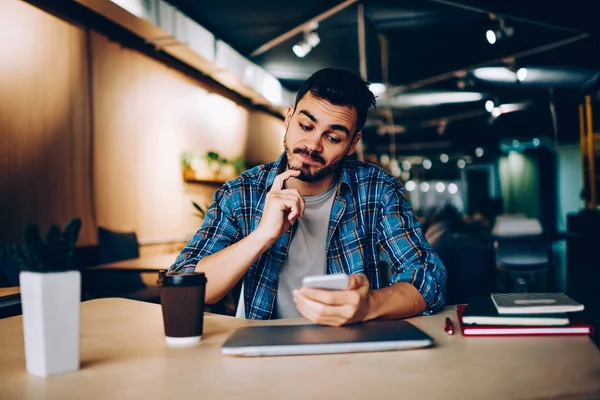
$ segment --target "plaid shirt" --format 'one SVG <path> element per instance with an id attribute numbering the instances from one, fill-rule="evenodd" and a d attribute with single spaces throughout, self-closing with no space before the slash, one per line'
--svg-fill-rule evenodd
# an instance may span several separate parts
<path id="1" fill-rule="evenodd" d="M 407 282 L 415 286 L 423 296 L 427 304 L 426 314 L 434 313 L 444 306 L 447 273 L 443 264 L 423 236 L 419 223 L 413 216 L 411 208 L 403 195 L 403 187 L 397 180 L 382 169 L 359 161 L 343 161 L 340 184 L 332 208 L 329 225 L 327 248 L 327 273 L 364 273 L 368 278 L 372 289 L 378 289 L 400 282 Z M 174 262 L 169 271 L 192 272 L 200 259 L 223 249 L 247 236 L 256 229 L 261 219 L 266 196 L 276 176 L 285 169 L 287 162 L 284 153 L 274 162 L 256 167 L 225 183 L 214 195 L 214 201 L 207 210 L 203 224 Z M 244 277 L 244 297 L 246 319 L 271 319 L 273 315 L 280 271 L 284 264 L 297 223 L 292 228 L 284 234 L 252 264 Z M 379 261 L 386 261 L 391 269 L 391 275 L 382 269 L 388 267 Z"/>

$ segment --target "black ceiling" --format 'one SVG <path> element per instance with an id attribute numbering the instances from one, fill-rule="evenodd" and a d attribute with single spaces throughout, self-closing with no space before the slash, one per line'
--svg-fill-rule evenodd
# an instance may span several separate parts
<path id="1" fill-rule="evenodd" d="M 444 90 L 482 93 L 481 100 L 468 103 L 404 107 L 391 107 L 394 125 L 401 125 L 403 133 L 394 135 L 398 151 L 415 152 L 423 142 L 422 150 L 436 143 L 441 147 L 447 144 L 457 151 L 470 151 L 474 146 L 498 143 L 502 139 L 548 136 L 561 142 L 575 142 L 579 135 L 577 106 L 585 94 L 597 91 L 600 72 L 600 29 L 594 0 L 561 2 L 530 0 L 396 0 L 365 0 L 367 71 L 367 81 L 383 82 L 380 38 L 384 36 L 388 47 L 389 94 L 418 93 Z M 318 69 L 325 67 L 337 67 L 359 72 L 357 3 L 318 23 L 321 43 L 303 58 L 295 57 L 291 47 L 303 37 L 299 34 L 254 57 L 250 56 L 259 46 L 343 2 L 327 0 L 278 1 L 260 0 L 222 0 L 218 1 L 168 0 L 174 5 L 244 55 L 276 76 L 287 89 L 296 90 L 301 82 Z M 562 71 L 565 75 L 527 84 L 518 83 L 496 84 L 479 79 L 472 73 L 477 66 L 503 67 L 508 65 L 513 68 L 524 67 Z M 383 99 L 364 131 L 364 141 L 369 151 L 384 154 L 391 141 L 390 135 L 382 133 L 381 127 L 389 124 Z M 490 98 L 497 103 L 530 103 L 525 110 L 492 118 L 483 105 Z M 498 20 L 490 19 L 490 12 L 514 29 L 513 35 L 492 45 L 487 42 L 484 32 L 497 26 Z M 551 101 L 556 111 L 556 138 L 551 110 Z M 509 57 L 516 57 L 513 64 L 507 64 Z M 451 73 L 462 71 L 457 77 Z"/>

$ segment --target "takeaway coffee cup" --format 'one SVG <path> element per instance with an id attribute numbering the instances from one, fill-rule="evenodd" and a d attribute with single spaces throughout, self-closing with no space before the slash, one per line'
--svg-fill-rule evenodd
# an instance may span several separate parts
<path id="1" fill-rule="evenodd" d="M 193 273 L 167 274 L 160 274 L 158 283 L 161 287 L 161 302 L 166 342 L 168 346 L 179 347 L 191 346 L 200 342 L 203 330 L 203 317 L 205 298 L 206 276 L 202 273 L 191 272 Z"/>

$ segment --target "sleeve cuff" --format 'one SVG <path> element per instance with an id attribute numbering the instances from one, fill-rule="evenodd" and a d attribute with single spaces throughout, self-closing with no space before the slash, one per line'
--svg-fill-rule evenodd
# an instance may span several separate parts
<path id="1" fill-rule="evenodd" d="M 427 305 L 426 310 L 420 315 L 431 315 L 441 310 L 445 304 L 444 291 L 435 277 L 433 277 L 431 272 L 425 270 L 425 268 L 420 268 L 406 271 L 391 277 L 390 286 L 396 283 L 401 282 L 409 283 L 415 287 L 423 297 Z"/>

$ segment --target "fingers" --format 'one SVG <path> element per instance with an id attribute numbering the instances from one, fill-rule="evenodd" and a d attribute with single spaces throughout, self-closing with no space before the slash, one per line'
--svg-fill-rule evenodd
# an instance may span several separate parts
<path id="1" fill-rule="evenodd" d="M 281 211 L 290 211 L 290 215 L 289 213 L 288 218 L 292 223 L 294 218 L 299 217 L 304 217 L 305 203 L 304 199 L 299 193 L 297 189 L 286 189 L 279 192 L 270 192 L 268 196 L 272 199 L 279 202 Z"/>
<path id="2" fill-rule="evenodd" d="M 348 289 L 351 290 L 355 290 L 365 286 L 369 287 L 369 282 L 367 277 L 363 274 L 353 274 L 349 276 L 349 282 Z"/>
<path id="3" fill-rule="evenodd" d="M 303 287 L 293 291 L 293 298 L 300 313 L 305 317 L 316 323 L 334 326 L 339 326 L 362 320 L 367 314 L 369 307 L 369 281 L 365 274 L 352 274 L 350 278 L 348 290 L 328 290 Z"/>
<path id="4" fill-rule="evenodd" d="M 307 298 L 297 291 L 293 298 L 300 313 L 306 318 L 316 323 L 325 325 L 336 326 L 340 326 L 349 322 L 354 314 L 354 311 L 352 307 L 347 305 L 335 306 L 331 306 L 320 303 Z"/>
<path id="5" fill-rule="evenodd" d="M 287 170 L 281 174 L 277 175 L 274 180 L 270 192 L 277 191 L 283 190 L 282 189 L 285 182 L 286 181 L 291 177 L 296 177 L 300 175 L 300 171 L 296 170 Z"/>
<path id="6" fill-rule="evenodd" d="M 355 290 L 330 290 L 318 289 L 303 287 L 298 290 L 302 295 L 310 300 L 326 305 L 335 306 L 351 304 L 349 305 L 357 305 L 360 301 L 360 294 Z"/>

